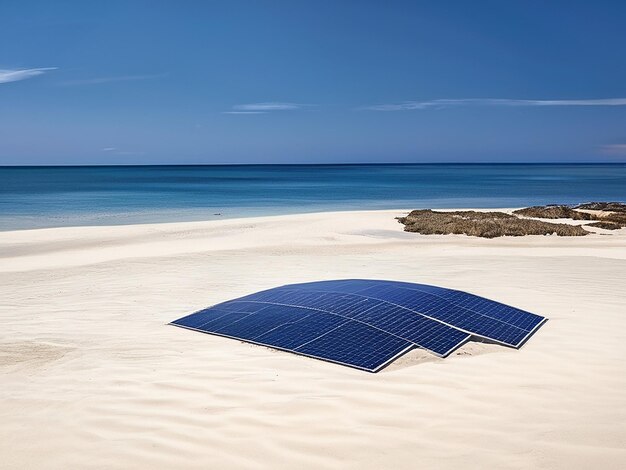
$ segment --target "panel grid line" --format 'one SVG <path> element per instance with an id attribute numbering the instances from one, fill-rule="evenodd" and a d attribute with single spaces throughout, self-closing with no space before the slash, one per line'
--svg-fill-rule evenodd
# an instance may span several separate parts
<path id="1" fill-rule="evenodd" d="M 452 325 L 435 317 L 432 317 L 422 312 L 418 311 L 412 309 L 381 298 L 371 296 L 367 296 L 360 294 L 349 294 L 353 295 L 376 300 L 401 308 L 415 314 L 420 315 L 424 317 L 437 322 L 444 325 L 467 333 L 473 335 L 496 341 L 502 344 L 510 345 L 511 344 L 488 337 L 477 334 L 466 330 L 455 325 Z M 520 330 L 524 332 L 528 331 L 503 322 L 502 323 Z M 315 292 L 325 293 L 333 291 L 312 291 Z M 295 289 L 290 292 L 297 292 Z"/>
<path id="2" fill-rule="evenodd" d="M 325 313 L 336 316 L 365 325 L 369 327 L 380 331 L 390 335 L 410 342 L 421 348 L 425 349 L 434 354 L 441 357 L 446 357 L 442 355 L 442 354 L 425 347 L 419 344 L 412 340 L 405 338 L 369 324 L 368 323 L 353 319 L 336 313 L 321 309 L 310 307 L 288 304 L 273 302 L 256 301 L 248 300 L 243 301 L 237 300 L 232 301 L 235 302 L 252 302 L 261 304 L 276 305 L 280 305 L 293 308 L 306 309 Z M 418 313 L 407 309 L 413 313 Z M 398 306 L 402 308 L 404 307 Z"/>

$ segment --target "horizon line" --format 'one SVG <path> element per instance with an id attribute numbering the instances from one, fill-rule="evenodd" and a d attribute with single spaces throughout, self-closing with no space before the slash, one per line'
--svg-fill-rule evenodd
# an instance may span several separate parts
<path id="1" fill-rule="evenodd" d="M 114 167 L 220 167 L 263 166 L 399 166 L 422 165 L 626 165 L 626 161 L 600 161 L 596 162 L 586 161 L 575 161 L 523 162 L 519 161 L 517 162 L 363 162 L 323 163 L 181 163 L 177 164 L 169 163 L 137 164 L 43 164 L 15 164 L 0 164 L 0 169 L 9 168 L 86 168 L 97 167 L 101 168 Z"/>

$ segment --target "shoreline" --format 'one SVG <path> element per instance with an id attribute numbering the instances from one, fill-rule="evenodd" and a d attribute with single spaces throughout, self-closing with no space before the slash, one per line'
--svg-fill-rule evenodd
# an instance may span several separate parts
<path id="1" fill-rule="evenodd" d="M 0 232 L 0 272 L 5 272 L 52 268 L 61 261 L 69 266 L 79 266 L 127 258 L 131 249 L 134 258 L 153 257 L 156 251 L 163 256 L 186 255 L 195 253 L 243 249 L 255 247 L 267 249 L 283 245 L 281 236 L 295 239 L 295 245 L 317 244 L 324 236 L 322 232 L 330 230 L 341 233 L 340 237 L 335 236 L 333 241 L 337 246 L 355 243 L 374 246 L 391 242 L 422 243 L 430 247 L 453 245 L 457 242 L 483 250 L 505 249 L 509 247 L 525 247 L 531 239 L 534 250 L 553 249 L 563 250 L 585 246 L 597 256 L 623 256 L 609 251 L 626 243 L 626 230 L 611 231 L 597 228 L 588 229 L 591 233 L 585 238 L 589 240 L 606 239 L 599 243 L 578 240 L 581 237 L 560 237 L 553 235 L 529 235 L 521 237 L 504 236 L 488 240 L 464 235 L 426 235 L 403 232 L 401 224 L 394 218 L 407 214 L 409 209 L 392 210 L 319 212 L 191 222 L 166 222 L 154 224 L 61 227 L 7 231 Z M 590 221 L 563 219 L 541 219 L 553 222 L 582 225 Z M 278 226 L 283 226 L 280 236 L 271 234 Z M 516 208 L 502 208 L 497 210 L 510 213 Z M 92 249 L 90 258 L 83 255 L 86 249 Z M 466 209 L 486 212 L 494 209 Z"/>
<path id="2" fill-rule="evenodd" d="M 211 166 L 189 167 L 170 166 L 124 167 L 60 167 L 0 169 L 0 185 L 4 188 L 0 229 L 36 228 L 44 226 L 109 225 L 162 222 L 196 221 L 214 219 L 219 212 L 225 217 L 276 215 L 306 212 L 394 209 L 400 207 L 417 208 L 480 207 L 520 207 L 551 203 L 576 204 L 591 200 L 602 201 L 623 201 L 626 182 L 626 165 L 582 165 L 570 164 L 554 166 L 541 164 L 517 165 L 484 164 L 478 165 L 369 165 L 356 164 L 348 166 L 328 165 L 323 170 L 311 165 L 283 166 Z"/>
<path id="3" fill-rule="evenodd" d="M 0 453 L 7 468 L 129 468 L 234 468 L 416 468 L 528 468 L 581 469 L 596 465 L 615 470 L 626 465 L 625 432 L 626 411 L 624 365 L 626 230 L 602 231 L 583 237 L 531 236 L 487 239 L 456 235 L 422 235 L 404 232 L 395 217 L 407 210 L 325 212 L 212 221 L 130 225 L 68 227 L 0 232 L 0 372 L 4 380 L 0 392 Z M 377 374 L 369 374 L 305 357 L 169 326 L 168 322 L 209 305 L 282 284 L 340 278 L 395 279 L 463 290 L 546 316 L 549 320 L 520 350 L 471 341 L 444 360 L 414 349 Z"/>
<path id="4" fill-rule="evenodd" d="M 191 224 L 206 224 L 218 222 L 233 222 L 254 219 L 267 219 L 271 218 L 284 219 L 291 217 L 302 217 L 328 214 L 332 215 L 366 213 L 394 213 L 398 216 L 405 215 L 414 209 L 429 209 L 435 211 L 466 211 L 489 212 L 494 211 L 509 213 L 529 206 L 485 207 L 419 207 L 401 207 L 365 209 L 348 208 L 344 209 L 319 209 L 308 211 L 298 211 L 276 214 L 272 213 L 257 215 L 224 216 L 224 214 L 213 214 L 218 218 L 195 220 L 165 220 L 153 222 L 138 222 L 101 224 L 55 225 L 57 226 L 10 229 L 0 229 L 0 234 L 11 232 L 28 232 L 46 230 L 91 228 L 96 229 L 114 229 L 120 227 L 143 226 L 168 226 Z M 590 222 L 583 220 L 561 219 L 538 219 L 560 223 L 582 224 Z M 589 210 L 585 212 L 602 212 Z M 518 216 L 523 219 L 527 216 Z"/>

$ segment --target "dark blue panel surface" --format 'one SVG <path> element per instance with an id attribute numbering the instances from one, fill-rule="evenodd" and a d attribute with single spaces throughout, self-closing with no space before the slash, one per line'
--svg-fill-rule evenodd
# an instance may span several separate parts
<path id="1" fill-rule="evenodd" d="M 349 322 L 310 342 L 295 349 L 296 352 L 368 370 L 376 370 L 403 352 L 414 346 L 409 342 L 387 334 L 379 330 L 357 322 Z"/>
<path id="2" fill-rule="evenodd" d="M 247 301 L 253 298 L 259 302 L 286 307 L 295 305 L 351 319 L 374 327 L 390 334 L 412 342 L 417 346 L 427 349 L 439 355 L 444 356 L 470 338 L 469 334 L 422 315 L 412 310 L 380 300 L 367 298 L 360 295 L 330 292 L 301 291 L 286 286 L 246 297 Z"/>
<path id="3" fill-rule="evenodd" d="M 347 318 L 372 326 L 385 332 L 409 341 L 420 347 L 427 349 L 441 356 L 445 356 L 461 344 L 469 339 L 469 334 L 422 315 L 404 307 L 376 299 L 367 298 L 360 295 L 329 292 L 303 291 L 286 286 L 274 289 L 243 298 L 242 302 L 253 301 L 269 305 L 279 305 L 285 308 L 289 306 L 298 306 Z"/>
<path id="4" fill-rule="evenodd" d="M 518 348 L 523 342 L 545 319 L 544 317 L 465 292 L 433 286 L 400 282 L 367 280 L 347 280 L 345 281 L 326 281 L 286 286 L 277 289 L 294 289 L 311 293 L 318 292 L 322 293 L 331 292 L 359 295 L 371 299 L 377 299 L 401 306 L 458 329 Z"/>
<path id="5" fill-rule="evenodd" d="M 255 337 L 254 340 L 265 345 L 277 347 L 288 350 L 293 350 L 327 333 L 333 329 L 350 321 L 340 317 L 319 312 L 312 312 L 310 315 L 301 320 L 292 323 L 286 324 Z"/>
<path id="6" fill-rule="evenodd" d="M 253 339 L 261 333 L 270 331 L 278 327 L 292 322 L 296 322 L 308 316 L 311 312 L 305 309 L 295 308 L 287 308 L 277 305 L 268 305 L 254 313 L 247 314 L 233 322 L 228 322 L 224 324 L 213 324 L 211 327 L 212 331 L 219 334 L 241 338 L 248 338 Z"/>
<path id="7" fill-rule="evenodd" d="M 432 286 L 399 282 L 367 280 L 339 280 L 290 285 L 259 292 L 205 309 L 175 321 L 171 324 L 205 332 L 239 339 L 372 371 L 378 370 L 400 354 L 414 347 L 420 347 L 444 357 L 475 335 L 513 346 L 519 347 L 546 318 L 487 299 L 459 291 Z"/>

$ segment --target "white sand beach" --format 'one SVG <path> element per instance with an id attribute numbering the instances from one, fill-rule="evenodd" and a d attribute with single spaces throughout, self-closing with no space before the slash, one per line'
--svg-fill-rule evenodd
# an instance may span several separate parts
<path id="1" fill-rule="evenodd" d="M 626 229 L 611 232 L 599 229 L 587 237 L 535 236 L 486 240 L 464 236 L 425 236 L 403 232 L 395 218 L 402 210 L 326 213 L 203 222 L 122 226 L 61 228 L 0 232 L 0 469 L 553 469 L 626 469 Z M 166 325 L 171 321 L 203 307 L 266 288 L 297 282 L 345 278 L 379 278 L 431 284 L 473 292 L 550 318 L 521 350 L 470 342 L 445 360 L 416 349 L 376 374 Z"/>

